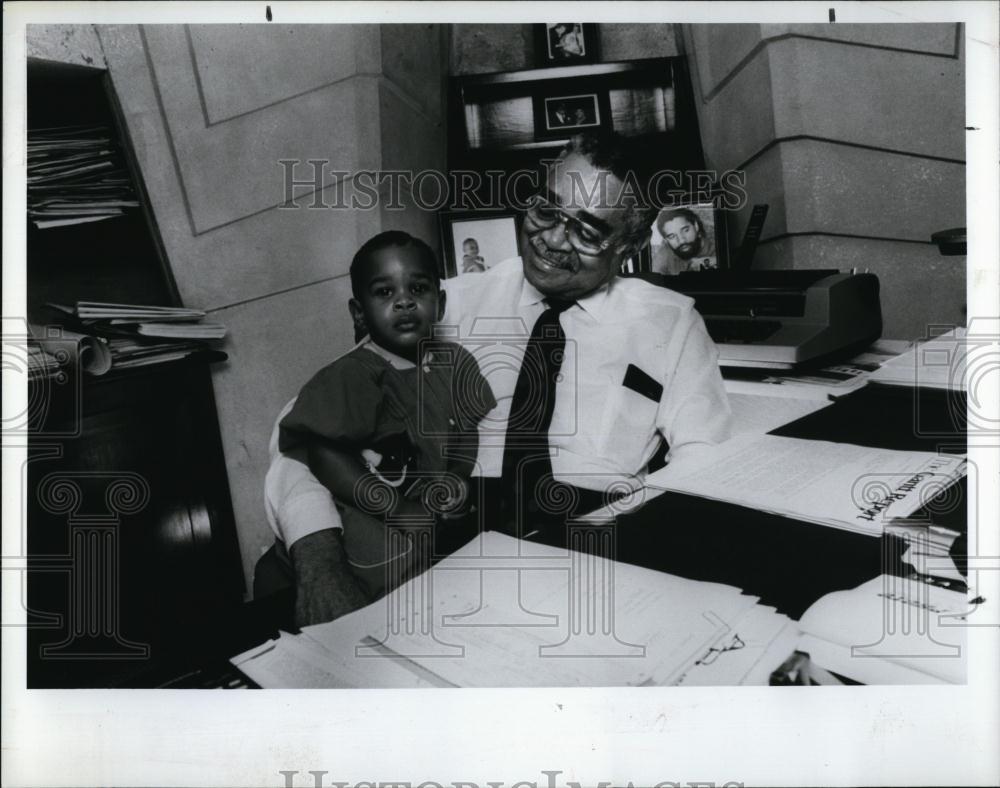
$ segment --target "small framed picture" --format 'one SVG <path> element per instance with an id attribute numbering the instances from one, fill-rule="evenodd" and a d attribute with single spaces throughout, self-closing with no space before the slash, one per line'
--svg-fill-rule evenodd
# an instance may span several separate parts
<path id="1" fill-rule="evenodd" d="M 545 82 L 533 96 L 534 136 L 537 141 L 552 140 L 565 140 L 578 133 L 596 130 L 608 124 L 610 109 L 607 91 L 582 93 L 578 92 L 566 94 L 553 91 L 560 86 L 556 80 Z"/>
<path id="2" fill-rule="evenodd" d="M 518 236 L 520 216 L 517 212 L 443 212 L 439 215 L 441 226 L 443 252 L 445 257 L 443 277 L 447 278 L 484 272 L 498 263 L 518 255 Z"/>
<path id="3" fill-rule="evenodd" d="M 598 102 L 598 94 L 590 94 L 543 98 L 545 131 L 573 130 L 584 129 L 601 126 L 601 114 Z"/>
<path id="4" fill-rule="evenodd" d="M 729 268 L 725 212 L 717 208 L 713 200 L 667 206 L 659 212 L 651 229 L 650 254 L 652 271 L 663 274 L 672 275 L 687 271 L 711 270 Z"/>
<path id="5" fill-rule="evenodd" d="M 535 26 L 537 65 L 546 66 L 570 65 L 581 63 L 592 63 L 598 61 L 598 46 L 597 25 L 577 22 L 543 23 Z"/>

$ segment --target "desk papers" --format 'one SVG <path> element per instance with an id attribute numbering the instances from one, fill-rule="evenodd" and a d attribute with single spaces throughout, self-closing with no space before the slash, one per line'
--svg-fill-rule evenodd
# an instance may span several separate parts
<path id="1" fill-rule="evenodd" d="M 877 376 L 882 365 L 899 363 L 896 358 L 910 348 L 911 342 L 881 339 L 877 341 L 865 351 L 842 363 L 831 364 L 818 369 L 801 369 L 781 371 L 752 368 L 727 367 L 722 370 L 727 393 L 796 400 L 816 400 L 825 402 L 845 396 L 863 387 Z"/>
<path id="2" fill-rule="evenodd" d="M 620 686 L 735 683 L 751 678 L 761 681 L 789 654 L 788 632 L 796 631 L 788 619 L 732 586 L 688 580 L 582 553 L 533 544 L 489 531 L 372 605 L 333 622 L 305 628 L 300 636 L 283 635 L 231 661 L 263 687 L 315 686 L 324 687 L 481 687 Z"/>
<path id="3" fill-rule="evenodd" d="M 941 588 L 921 580 L 882 575 L 851 590 L 828 594 L 812 605 L 802 617 L 800 624 L 803 634 L 798 647 L 822 667 L 866 684 L 900 684 L 961 683 L 965 681 L 967 615 L 976 608 L 964 594 Z"/>
<path id="4" fill-rule="evenodd" d="M 971 341 L 965 328 L 959 327 L 932 339 L 916 345 L 906 352 L 888 361 L 870 375 L 870 382 L 900 386 L 930 388 L 944 390 L 967 391 L 966 368 L 971 360 L 974 368 L 980 359 L 987 360 L 995 350 L 995 341 L 977 342 Z"/>
<path id="5" fill-rule="evenodd" d="M 683 475 L 649 476 L 647 483 L 664 489 L 727 502 L 784 516 L 878 536 L 890 520 L 910 515 L 964 475 L 967 461 L 961 456 L 872 448 L 848 444 L 765 435 L 743 434 L 700 455 L 697 467 L 689 467 Z"/>

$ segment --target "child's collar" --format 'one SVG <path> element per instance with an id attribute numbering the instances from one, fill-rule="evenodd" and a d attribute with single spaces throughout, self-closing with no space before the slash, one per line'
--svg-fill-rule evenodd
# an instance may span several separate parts
<path id="1" fill-rule="evenodd" d="M 387 361 L 394 369 L 401 370 L 414 369 L 417 365 L 410 361 L 382 347 L 373 341 L 370 337 L 367 337 L 359 343 L 357 347 L 362 347 L 375 353 Z M 426 359 L 431 351 L 426 352 L 424 358 Z"/>

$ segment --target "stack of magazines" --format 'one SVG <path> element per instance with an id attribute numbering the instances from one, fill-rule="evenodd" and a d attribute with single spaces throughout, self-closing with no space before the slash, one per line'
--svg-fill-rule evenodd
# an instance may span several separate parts
<path id="1" fill-rule="evenodd" d="M 28 129 L 27 158 L 28 215 L 39 229 L 99 221 L 124 214 L 124 209 L 139 206 L 121 153 L 113 143 L 110 130 L 102 126 L 74 126 L 54 128 Z"/>
<path id="2" fill-rule="evenodd" d="M 225 354 L 215 349 L 209 344 L 224 339 L 226 327 L 218 323 L 204 322 L 205 311 L 179 307 L 150 306 L 81 301 L 72 306 L 49 303 L 48 306 L 62 315 L 63 321 L 70 324 L 83 335 L 96 340 L 109 351 L 110 361 L 109 368 L 119 369 L 143 366 L 181 359 L 195 353 L 210 354 L 210 360 L 225 360 Z M 85 368 L 95 374 L 104 374 Z"/>

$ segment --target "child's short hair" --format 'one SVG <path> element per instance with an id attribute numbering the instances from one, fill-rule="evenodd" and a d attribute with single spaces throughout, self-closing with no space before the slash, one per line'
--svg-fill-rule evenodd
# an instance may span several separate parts
<path id="1" fill-rule="evenodd" d="M 476 239 L 471 237 L 465 239 L 462 243 L 463 247 L 470 242 L 476 244 L 477 248 L 478 247 L 478 243 Z"/>
<path id="2" fill-rule="evenodd" d="M 440 274 L 436 255 L 427 243 L 403 231 L 391 230 L 380 233 L 368 240 L 359 248 L 352 261 L 350 268 L 350 276 L 352 291 L 355 298 L 359 298 L 364 284 L 362 280 L 365 265 L 373 254 L 384 249 L 411 245 L 417 250 L 422 262 L 431 274 L 436 285 L 440 287 Z"/>

